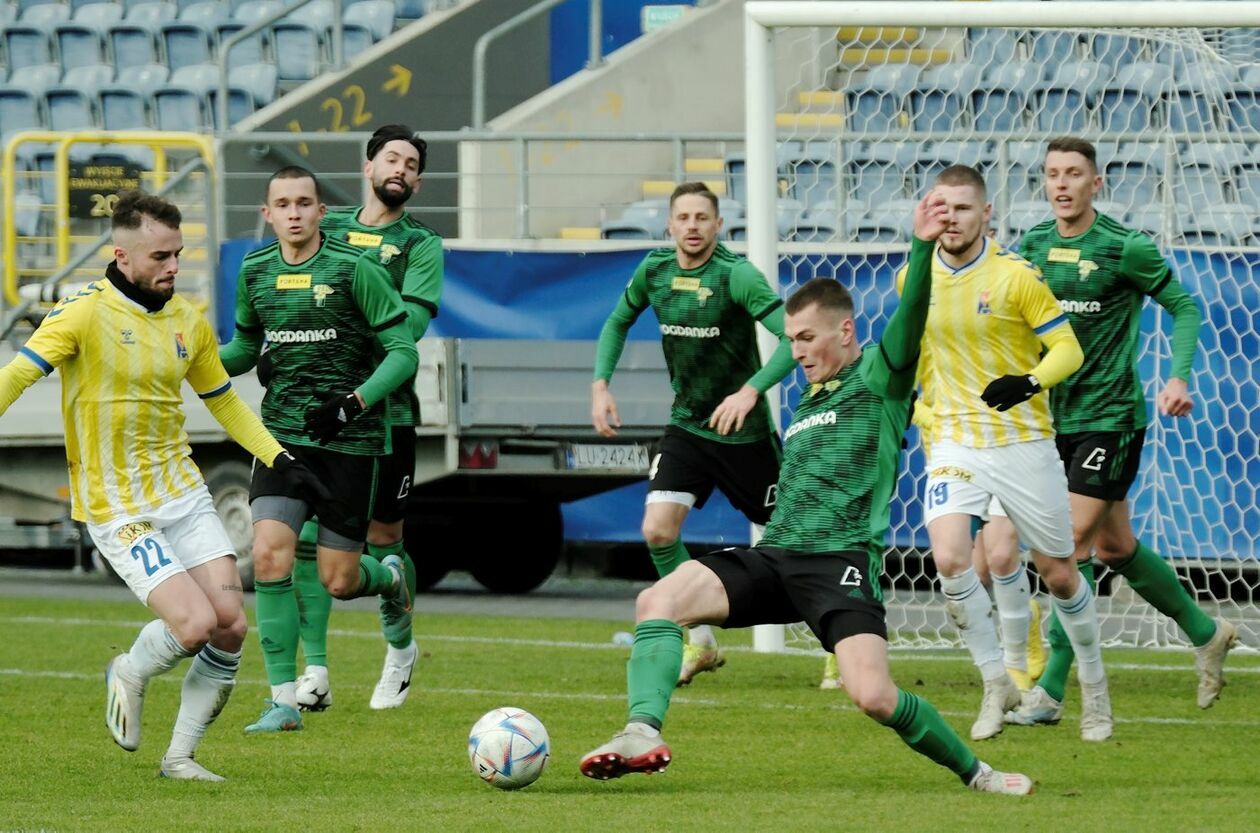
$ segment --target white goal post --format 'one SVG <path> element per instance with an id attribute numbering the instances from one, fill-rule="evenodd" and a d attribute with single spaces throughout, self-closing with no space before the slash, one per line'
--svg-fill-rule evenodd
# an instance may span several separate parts
<path id="1" fill-rule="evenodd" d="M 1163 428 L 1153 419 L 1137 491 L 1144 489 L 1149 511 L 1134 513 L 1158 550 L 1171 558 L 1184 582 L 1193 571 L 1201 601 L 1239 624 L 1244 646 L 1260 648 L 1260 402 L 1254 364 L 1245 360 L 1260 351 L 1260 314 L 1248 306 L 1260 300 L 1260 118 L 1230 108 L 1238 105 L 1260 107 L 1260 2 L 816 2 L 812 0 L 755 0 L 744 5 L 746 139 L 737 194 L 746 208 L 748 258 L 779 291 L 781 267 L 805 278 L 821 273 L 813 255 L 865 258 L 884 269 L 885 259 L 906 250 L 907 233 L 881 238 L 868 197 L 853 182 L 854 160 L 859 146 L 867 158 L 905 167 L 902 198 L 894 201 L 903 210 L 928 168 L 914 151 L 929 146 L 983 145 L 987 168 L 1004 180 L 1017 165 L 1038 166 L 1028 174 L 1029 194 L 999 184 L 994 218 L 995 231 L 1010 246 L 1015 244 L 1036 199 L 1040 156 L 1033 163 L 1020 156 L 1056 133 L 1084 135 L 1098 146 L 1100 166 L 1117 154 L 1148 151 L 1149 191 L 1119 189 L 1102 194 L 1120 217 L 1162 212 L 1162 219 L 1125 223 L 1150 233 L 1181 276 L 1192 265 L 1192 295 L 1215 292 L 1215 277 L 1221 267 L 1231 270 L 1221 280 L 1234 282 L 1207 300 L 1222 315 L 1206 313 L 1194 394 L 1204 397 L 1193 417 L 1177 428 Z M 913 72 L 880 76 L 926 78 L 944 62 L 975 76 L 974 86 L 941 91 L 966 101 L 993 78 L 1022 76 L 1013 65 L 1046 58 L 1036 58 L 1041 33 L 1058 33 L 1069 39 L 1080 64 L 1102 67 L 1108 80 L 1133 78 L 1117 71 L 1127 62 L 1167 65 L 1164 88 L 1131 86 L 1139 97 L 1151 90 L 1161 112 L 1186 107 L 1204 118 L 1153 114 L 1139 126 L 1117 125 L 1102 84 L 1064 99 L 1065 122 L 1038 117 L 1031 93 L 1026 126 L 981 126 L 981 118 L 923 128 L 911 103 L 923 84 L 899 89 L 891 115 L 901 131 L 895 135 L 886 128 L 856 127 L 854 99 L 846 97 L 875 76 L 875 63 L 905 62 Z M 1115 581 L 1118 601 L 1101 608 L 1105 645 L 1168 647 L 1186 644 L 1174 627 Z M 914 585 L 917 600 L 935 602 L 940 615 L 889 617 L 890 642 L 901 647 L 944 647 L 958 645 L 928 573 L 900 576 Z M 754 651 L 806 649 L 809 641 L 801 627 L 762 626 L 754 631 Z M 1230 480 L 1207 494 L 1162 493 L 1152 468 L 1188 468 L 1193 483 Z M 982 66 L 979 33 L 1003 29 L 1019 50 L 1004 58 L 1001 50 L 986 54 Z M 1153 333 L 1149 319 L 1141 348 L 1154 356 L 1156 374 L 1167 370 L 1167 338 Z M 803 188 L 792 156 L 809 158 L 811 186 L 831 190 L 817 203 L 792 189 Z M 1209 81 L 1185 92 L 1182 69 L 1191 62 L 1207 68 Z M 1222 451 L 1202 457 L 1185 449 L 1194 440 L 1222 435 Z M 1134 52 L 1126 57 L 1104 56 L 1104 40 L 1132 40 Z M 811 101 L 821 118 L 797 119 L 783 113 L 798 99 L 807 110 Z M 1187 173 L 1192 159 L 1208 159 L 1208 151 L 1230 161 L 1213 168 L 1214 158 L 1204 162 L 1202 179 Z M 1254 29 L 1254 49 L 1232 49 L 1232 35 Z M 810 233 L 798 235 L 784 217 L 785 200 Z M 1144 379 L 1149 410 L 1156 389 L 1148 367 Z M 1203 530 L 1193 550 L 1184 540 L 1188 529 Z M 1053 66 L 1037 77 L 1043 88 L 1052 83 Z M 859 228 L 849 220 L 863 210 L 869 222 Z M 1246 409 L 1237 424 L 1220 414 Z M 797 77 L 784 77 L 783 67 L 799 65 Z M 906 43 L 874 30 L 900 32 Z M 871 145 L 891 147 L 885 159 Z"/>

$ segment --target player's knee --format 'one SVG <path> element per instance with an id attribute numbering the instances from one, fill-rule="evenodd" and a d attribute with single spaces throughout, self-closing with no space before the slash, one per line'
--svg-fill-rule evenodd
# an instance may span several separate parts
<path id="1" fill-rule="evenodd" d="M 646 543 L 650 547 L 662 547 L 673 543 L 678 538 L 680 530 L 671 523 L 645 519 L 640 530 Z"/>
<path id="2" fill-rule="evenodd" d="M 1108 565 L 1121 563 L 1129 559 L 1133 554 L 1136 547 L 1136 540 L 1129 536 L 1123 538 L 1107 535 L 1099 535 L 1094 546 L 1094 554 L 1101 561 Z"/>
<path id="3" fill-rule="evenodd" d="M 1069 598 L 1075 594 L 1080 579 L 1075 560 L 1070 558 L 1062 559 L 1047 559 L 1044 563 L 1039 565 L 1039 572 L 1050 593 L 1054 596 L 1063 599 Z"/>
<path id="4" fill-rule="evenodd" d="M 255 575 L 257 579 L 268 580 L 275 580 L 283 577 L 291 568 L 284 548 L 274 546 L 256 536 L 252 547 Z"/>
<path id="5" fill-rule="evenodd" d="M 216 628 L 217 618 L 212 608 L 206 607 L 186 611 L 178 620 L 166 623 L 183 648 L 191 653 L 199 651 L 209 642 Z"/>
<path id="6" fill-rule="evenodd" d="M 323 582 L 325 588 L 332 597 L 336 599 L 343 600 L 355 598 L 358 590 L 357 582 L 340 576 L 335 576 Z"/>
<path id="7" fill-rule="evenodd" d="M 895 686 L 879 681 L 850 680 L 846 677 L 844 684 L 851 700 L 856 707 L 869 717 L 881 722 L 886 721 L 893 713 L 896 707 L 897 698 Z"/>
<path id="8" fill-rule="evenodd" d="M 218 626 L 211 640 L 216 646 L 229 651 L 239 651 L 247 634 L 247 620 L 243 610 L 238 607 L 234 613 L 221 611 L 218 617 Z"/>
<path id="9" fill-rule="evenodd" d="M 648 620 L 659 619 L 674 620 L 675 616 L 676 606 L 673 595 L 668 586 L 662 587 L 660 581 L 639 593 L 636 599 L 636 622 L 642 622 Z"/>

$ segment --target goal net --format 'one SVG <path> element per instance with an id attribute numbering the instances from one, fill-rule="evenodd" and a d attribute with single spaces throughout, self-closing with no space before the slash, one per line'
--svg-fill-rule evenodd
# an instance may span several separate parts
<path id="1" fill-rule="evenodd" d="M 835 276 L 854 292 L 859 336 L 876 338 L 897 301 L 893 277 L 908 251 L 912 208 L 940 170 L 953 163 L 976 165 L 984 173 L 993 205 L 992 234 L 1013 248 L 1027 229 L 1051 216 L 1040 178 L 1046 140 L 1067 133 L 1094 141 L 1104 182 L 1097 209 L 1152 236 L 1205 314 L 1192 388 L 1196 402 L 1192 417 L 1180 419 L 1153 416 L 1130 505 L 1138 538 L 1166 556 L 1209 613 L 1238 622 L 1245 646 L 1259 647 L 1260 471 L 1260 182 L 1260 22 L 1260 4 L 1187 2 L 907 3 L 753 2 L 746 5 L 748 131 L 744 167 L 730 166 L 732 191 L 747 204 L 749 256 L 768 275 L 778 275 L 783 296 L 814 276 Z M 891 641 L 902 648 L 961 645 L 945 614 L 922 519 L 923 455 L 914 431 L 893 503 L 884 579 Z M 1120 577 L 1098 570 L 1104 642 L 1113 646 L 1171 646 L 1185 643 L 1175 624 L 1152 610 Z M 1144 312 L 1139 364 L 1150 409 L 1170 367 L 1169 315 L 1150 301 Z M 804 385 L 799 371 L 783 383 L 781 412 L 785 425 Z M 786 648 L 813 649 L 818 644 L 803 626 L 788 626 Z"/>

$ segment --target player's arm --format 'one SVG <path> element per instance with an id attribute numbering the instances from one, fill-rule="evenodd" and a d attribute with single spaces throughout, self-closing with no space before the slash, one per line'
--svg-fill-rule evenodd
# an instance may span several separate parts
<path id="1" fill-rule="evenodd" d="M 39 327 L 11 362 L 0 370 L 0 415 L 4 414 L 28 387 L 78 352 L 81 335 L 89 329 L 95 302 L 88 298 L 100 289 L 90 288 L 63 300 L 44 318 Z"/>
<path id="2" fill-rule="evenodd" d="M 649 305 L 645 260 L 641 262 L 612 312 L 602 327 L 597 344 L 594 377 L 592 385 L 592 404 L 591 417 L 594 428 L 601 436 L 610 437 L 616 436 L 615 428 L 621 425 L 614 398 L 609 389 L 609 383 L 624 347 L 628 332 L 640 315 Z"/>
<path id="3" fill-rule="evenodd" d="M 329 391 L 323 402 L 307 411 L 305 418 L 305 427 L 312 437 L 323 444 L 332 439 L 350 422 L 382 400 L 391 392 L 414 377 L 418 363 L 418 355 L 399 293 L 394 288 L 387 273 L 379 263 L 377 250 L 370 250 L 357 260 L 352 281 L 352 293 L 357 305 L 385 352 L 384 357 L 369 377 L 352 391 Z"/>
<path id="4" fill-rule="evenodd" d="M 867 383 L 888 398 L 904 398 L 909 396 L 915 383 L 916 367 L 928 316 L 931 291 L 931 264 L 935 242 L 948 224 L 945 200 L 930 191 L 916 207 L 914 213 L 914 233 L 902 288 L 902 296 L 879 341 L 879 361 L 872 363 L 867 373 Z"/>
<path id="5" fill-rule="evenodd" d="M 444 255 L 441 238 L 434 235 L 417 246 L 413 246 L 409 254 L 408 264 L 400 294 L 413 340 L 418 341 L 422 338 L 431 322 L 438 314 L 443 282 L 444 264 Z"/>
<path id="6" fill-rule="evenodd" d="M 233 337 L 227 344 L 221 346 L 218 351 L 218 356 L 222 365 L 230 376 L 239 376 L 251 370 L 258 361 L 263 341 L 263 326 L 250 300 L 246 284 L 244 266 L 238 274 L 235 309 L 235 327 Z"/>
<path id="7" fill-rule="evenodd" d="M 1039 362 L 1025 374 L 1012 374 L 992 380 L 982 393 L 982 398 L 988 406 L 1000 411 L 1005 411 L 1060 383 L 1081 367 L 1084 357 L 1080 344 L 1067 318 L 1050 290 L 1032 267 L 1019 273 L 1014 279 L 1013 298 L 1022 317 L 1038 336 L 1045 349 Z"/>
<path id="8" fill-rule="evenodd" d="M 1202 324 L 1202 313 L 1194 298 L 1186 292 L 1152 241 L 1144 235 L 1134 234 L 1126 242 L 1122 255 L 1122 274 L 1142 292 L 1149 295 L 1173 316 L 1172 346 L 1172 369 L 1164 388 L 1157 396 L 1157 405 L 1161 413 L 1176 416 L 1185 416 L 1193 409 L 1193 401 L 1188 389 Z"/>
<path id="9" fill-rule="evenodd" d="M 770 288 L 763 275 L 750 262 L 742 261 L 731 271 L 730 286 L 733 300 L 779 339 L 779 343 L 769 360 L 739 390 L 725 398 L 715 409 L 708 424 L 722 436 L 742 427 L 745 419 L 768 389 L 789 374 L 795 366 L 790 343 L 785 334 L 783 302 Z"/>

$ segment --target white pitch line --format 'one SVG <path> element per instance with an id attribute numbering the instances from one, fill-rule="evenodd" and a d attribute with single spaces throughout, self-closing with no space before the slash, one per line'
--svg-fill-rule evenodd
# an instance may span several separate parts
<path id="1" fill-rule="evenodd" d="M 421 642 L 594 650 L 613 650 L 624 651 L 627 647 L 609 642 L 594 642 L 457 635 L 425 634 L 419 633 L 416 641 Z M 0 623 L 80 627 L 122 627 L 136 629 L 143 627 L 149 621 L 104 620 L 84 618 L 67 618 L 28 616 L 0 617 Z M 970 657 L 959 649 L 943 649 L 939 652 L 925 652 L 921 649 L 904 649 L 893 646 L 890 650 L 891 659 L 932 662 L 971 663 Z M 1130 663 L 1109 662 L 1105 664 L 1110 669 L 1158 672 L 1194 672 L 1194 665 Z M 378 640 L 382 638 L 379 631 L 329 629 L 328 635 L 346 638 Z M 1227 667 L 1227 673 L 1260 674 L 1260 665 L 1231 665 Z M 723 650 L 738 653 L 752 653 L 751 646 L 724 646 Z M 1162 654 L 1175 652 L 1167 649 L 1153 649 L 1124 648 L 1107 650 L 1148 650 Z M 819 652 L 791 651 L 789 655 L 822 657 Z"/>
<path id="2" fill-rule="evenodd" d="M 428 688 L 418 685 L 415 690 L 420 694 L 456 696 L 493 696 L 504 700 L 521 701 L 529 699 L 569 700 L 599 702 L 624 702 L 625 694 L 616 694 L 499 690 L 468 688 Z M 846 702 L 824 702 L 809 704 L 804 703 L 756 702 L 675 696 L 671 702 L 678 705 L 702 706 L 724 708 L 752 708 L 770 711 L 787 711 L 810 712 L 818 710 L 856 712 L 857 708 Z M 1163 725 L 1242 728 L 1255 729 L 1259 722 L 1203 719 L 1140 717 L 1116 717 L 1115 722 L 1125 724 Z M 103 680 L 103 674 L 10 668 L 0 668 L 0 676 L 61 679 L 98 682 Z M 941 715 L 962 720 L 970 720 L 975 713 L 940 710 Z M 264 688 L 268 683 L 261 679 L 239 678 L 237 683 Z M 164 682 L 182 682 L 182 675 L 173 674 L 154 678 Z M 1079 722 L 1079 718 L 1064 716 L 1063 722 L 1072 723 Z M 346 686 L 353 688 L 366 688 L 366 686 Z M 820 698 L 834 695 L 819 694 Z"/>

